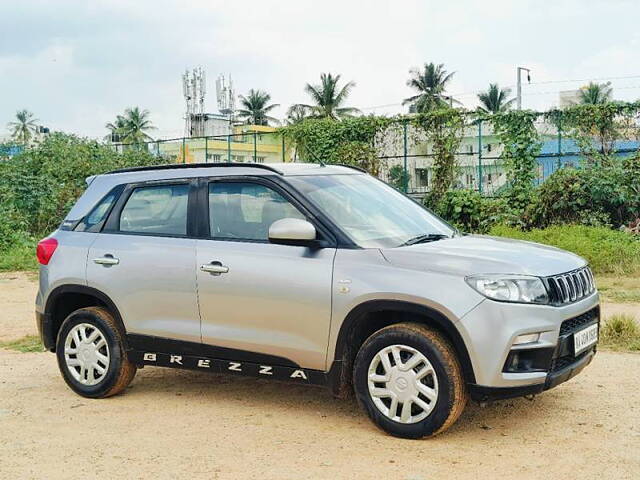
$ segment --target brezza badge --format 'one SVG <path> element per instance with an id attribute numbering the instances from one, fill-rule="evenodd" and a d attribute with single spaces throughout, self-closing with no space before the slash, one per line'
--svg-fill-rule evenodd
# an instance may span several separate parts
<path id="1" fill-rule="evenodd" d="M 304 369 L 256 364 L 248 362 L 239 362 L 206 358 L 198 357 L 190 357 L 174 354 L 160 354 L 152 352 L 144 352 L 142 361 L 162 366 L 169 366 L 211 370 L 212 368 L 217 367 L 222 371 L 227 371 L 243 373 L 248 375 L 267 376 L 276 377 L 280 379 L 284 378 L 308 380 L 308 376 Z"/>

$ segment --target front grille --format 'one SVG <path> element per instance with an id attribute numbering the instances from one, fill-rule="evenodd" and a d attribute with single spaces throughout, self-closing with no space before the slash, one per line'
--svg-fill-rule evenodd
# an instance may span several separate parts
<path id="1" fill-rule="evenodd" d="M 561 325 L 559 334 L 561 337 L 565 335 L 571 334 L 579 330 L 585 326 L 591 323 L 599 317 L 598 307 L 596 307 L 578 316 L 564 321 Z"/>
<path id="2" fill-rule="evenodd" d="M 592 294 L 596 289 L 593 275 L 589 267 L 583 267 L 583 268 L 562 274 L 546 277 L 544 280 L 548 290 L 551 304 L 560 305 L 572 303 L 582 299 Z"/>

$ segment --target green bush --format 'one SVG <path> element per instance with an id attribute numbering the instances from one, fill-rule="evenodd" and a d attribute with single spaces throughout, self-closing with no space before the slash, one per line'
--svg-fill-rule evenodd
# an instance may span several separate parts
<path id="1" fill-rule="evenodd" d="M 133 148 L 119 154 L 109 146 L 75 136 L 59 133 L 53 133 L 40 144 L 6 160 L 0 161 L 0 252 L 5 252 L 34 237 L 44 236 L 56 228 L 79 196 L 86 187 L 85 177 L 124 167 L 165 163 L 163 159 L 153 156 L 145 151 Z"/>
<path id="2" fill-rule="evenodd" d="M 35 239 L 43 237 L 55 229 L 86 187 L 86 177 L 123 167 L 164 163 L 165 161 L 139 149 L 130 149 L 123 153 L 117 153 L 109 146 L 71 135 L 54 133 L 40 144 L 13 157 L 0 161 L 0 271 L 13 270 L 31 270 L 36 268 L 35 251 Z"/>
<path id="3" fill-rule="evenodd" d="M 526 215 L 529 225 L 535 227 L 545 227 L 549 225 L 573 223 L 596 226 L 605 225 L 619 227 L 637 218 L 640 211 L 640 169 L 636 168 L 639 160 L 627 159 L 628 160 L 604 167 L 594 166 L 580 169 L 564 168 L 555 172 L 539 187 L 536 201 L 531 203 Z"/>
<path id="4" fill-rule="evenodd" d="M 640 273 L 640 239 L 633 235 L 603 227 L 596 227 L 580 225 L 557 225 L 542 229 L 534 229 L 526 232 L 516 228 L 503 225 L 496 225 L 490 231 L 491 235 L 520 239 L 550 245 L 570 251 L 587 259 L 595 273 L 636 274 Z"/>
<path id="5" fill-rule="evenodd" d="M 438 214 L 464 232 L 486 233 L 495 223 L 514 221 L 514 217 L 505 198 L 488 198 L 473 190 L 448 190 L 436 203 L 429 195 L 425 200 L 425 204 Z"/>

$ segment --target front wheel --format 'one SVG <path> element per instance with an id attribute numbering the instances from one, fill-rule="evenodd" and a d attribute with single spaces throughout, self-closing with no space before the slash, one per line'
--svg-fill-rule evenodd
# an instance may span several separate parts
<path id="1" fill-rule="evenodd" d="M 386 327 L 376 332 L 367 339 L 359 350 L 354 367 L 354 388 L 358 401 L 375 424 L 392 435 L 412 439 L 437 435 L 451 426 L 461 414 L 466 404 L 468 396 L 461 368 L 453 347 L 440 333 L 421 324 L 401 323 Z"/>
<path id="2" fill-rule="evenodd" d="M 128 360 L 122 335 L 109 311 L 101 307 L 86 307 L 72 312 L 64 321 L 58 334 L 56 348 L 58 364 L 63 377 L 71 389 L 80 395 L 91 398 L 101 398 L 111 396 L 121 392 L 129 385 L 136 373 L 136 366 Z"/>

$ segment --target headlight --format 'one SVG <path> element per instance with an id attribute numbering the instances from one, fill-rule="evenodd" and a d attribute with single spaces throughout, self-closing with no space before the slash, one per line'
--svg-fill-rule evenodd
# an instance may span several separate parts
<path id="1" fill-rule="evenodd" d="M 548 295 L 545 287 L 541 280 L 537 277 L 516 275 L 499 275 L 476 275 L 470 276 L 465 279 L 469 285 L 481 294 L 488 298 L 505 302 L 526 303 L 545 304 L 549 303 Z"/>

